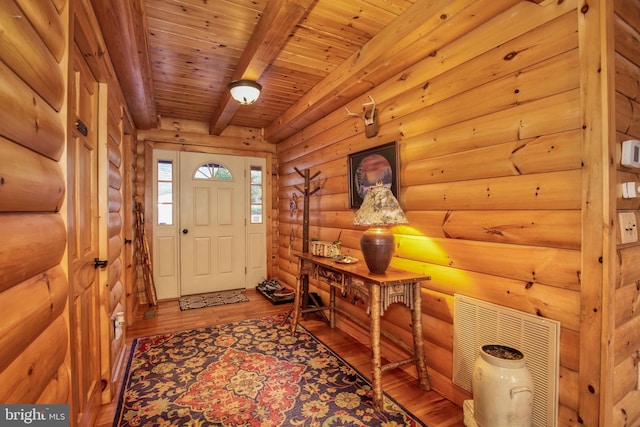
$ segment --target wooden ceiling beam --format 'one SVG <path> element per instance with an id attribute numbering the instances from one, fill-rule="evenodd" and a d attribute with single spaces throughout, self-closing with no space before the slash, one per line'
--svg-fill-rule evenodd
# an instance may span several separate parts
<path id="1" fill-rule="evenodd" d="M 231 81 L 246 79 L 257 81 L 267 67 L 276 59 L 292 32 L 311 6 L 315 0 L 271 0 L 267 5 L 257 26 L 240 58 L 232 76 Z M 219 104 L 210 121 L 210 134 L 219 135 L 228 125 L 240 106 L 236 101 L 231 98 L 229 91 L 225 91 Z"/>
<path id="2" fill-rule="evenodd" d="M 134 122 L 138 129 L 150 129 L 156 127 L 157 121 L 152 72 L 147 39 L 147 21 L 145 15 L 144 0 L 113 1 L 92 0 L 91 3 L 97 18 L 101 25 L 101 30 L 122 90 L 126 95 L 127 104 Z"/>
<path id="3" fill-rule="evenodd" d="M 374 86 L 376 81 L 393 76 L 409 65 L 402 58 L 411 45 L 426 37 L 435 40 L 434 46 L 443 41 L 443 35 L 440 29 L 448 27 L 447 37 L 456 37 L 456 31 L 451 31 L 451 22 L 457 15 L 465 16 L 464 11 L 469 8 L 474 8 L 478 14 L 467 20 L 467 25 L 479 25 L 483 19 L 489 19 L 493 16 L 477 16 L 484 15 L 482 9 L 478 10 L 478 4 L 467 0 L 416 0 L 414 4 L 377 34 L 336 68 L 265 129 L 264 136 L 266 141 L 273 143 L 279 142 L 341 107 L 353 99 L 364 94 Z M 499 7 L 503 10 L 519 2 L 519 0 L 500 1 Z"/>

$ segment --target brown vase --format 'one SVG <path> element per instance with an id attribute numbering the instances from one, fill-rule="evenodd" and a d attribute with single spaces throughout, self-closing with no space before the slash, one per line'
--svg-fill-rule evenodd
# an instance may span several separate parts
<path id="1" fill-rule="evenodd" d="M 384 274 L 390 263 L 394 250 L 394 235 L 388 228 L 382 227 L 372 227 L 365 231 L 360 240 L 361 249 L 365 261 L 371 273 L 380 274 Z"/>

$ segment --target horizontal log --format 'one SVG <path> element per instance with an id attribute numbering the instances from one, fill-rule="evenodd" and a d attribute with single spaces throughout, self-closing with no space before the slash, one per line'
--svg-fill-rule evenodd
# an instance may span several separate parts
<path id="1" fill-rule="evenodd" d="M 637 375 L 629 375 L 629 373 L 636 370 L 638 361 L 636 356 L 626 358 L 614 367 L 614 376 L 615 380 L 613 386 L 613 394 L 612 401 L 617 402 L 621 401 L 626 396 L 637 389 L 638 381 Z"/>
<path id="2" fill-rule="evenodd" d="M 572 370 L 579 371 L 580 346 L 579 348 L 580 338 L 580 333 L 576 330 L 572 330 L 561 327 L 560 344 L 560 365 Z"/>
<path id="3" fill-rule="evenodd" d="M 581 243 L 581 212 L 577 210 L 509 210 L 491 211 L 481 210 L 465 211 L 460 210 L 447 212 L 442 218 L 440 231 L 435 235 L 421 229 L 420 220 L 422 216 L 410 211 L 406 213 L 410 221 L 410 228 L 415 228 L 431 237 L 445 237 L 457 239 L 526 245 L 579 250 Z M 434 230 L 432 225 L 428 230 Z"/>
<path id="4" fill-rule="evenodd" d="M 67 235 L 65 226 L 60 214 L 0 214 L 0 235 L 4 236 L 3 243 L 0 247 L 0 291 L 5 291 L 13 286 L 49 269 L 59 264 L 65 251 Z"/>
<path id="5" fill-rule="evenodd" d="M 4 318 L 0 325 L 0 372 L 4 369 L 41 333 L 63 312 L 67 302 L 67 281 L 64 272 L 60 266 L 56 266 L 2 292 L 0 299 L 0 312 Z M 18 304 L 15 302 L 25 302 L 29 304 Z"/>
<path id="6" fill-rule="evenodd" d="M 120 147 L 122 139 L 122 131 L 120 126 L 121 124 L 121 119 L 116 121 L 110 115 L 107 125 L 108 127 L 108 131 L 107 135 L 109 143 L 113 143 L 117 149 L 116 151 L 120 151 L 119 147 Z"/>
<path id="7" fill-rule="evenodd" d="M 617 3 L 615 7 L 617 13 L 614 17 L 615 35 L 615 42 L 616 50 L 636 64 L 640 64 L 640 43 L 637 38 L 637 34 L 640 30 L 637 19 L 638 15 L 637 8 L 635 9 L 630 5 L 624 5 L 621 1 L 619 6 Z"/>
<path id="8" fill-rule="evenodd" d="M 623 95 L 630 99 L 640 99 L 640 89 L 636 83 L 636 77 L 640 71 L 640 64 L 635 64 L 616 51 L 615 56 L 616 82 L 616 91 L 620 92 Z"/>
<path id="9" fill-rule="evenodd" d="M 574 411 L 579 411 L 579 398 L 578 400 L 579 392 L 579 375 L 577 371 L 571 370 L 560 366 L 558 378 L 558 384 L 559 404 L 560 404 Z"/>
<path id="10" fill-rule="evenodd" d="M 0 372 L 0 383 L 4 384 L 0 389 L 0 401 L 9 404 L 24 404 L 36 401 L 56 375 L 60 367 L 64 362 L 67 353 L 68 339 L 69 332 L 64 318 L 60 316 L 29 345 L 7 368 Z"/>
<path id="11" fill-rule="evenodd" d="M 616 93 L 615 101 L 616 117 L 616 131 L 637 136 L 640 129 L 640 113 L 637 112 L 640 107 L 639 102 L 628 98 L 620 93 Z"/>
<path id="12" fill-rule="evenodd" d="M 431 280 L 423 283 L 424 289 L 452 296 L 455 292 L 533 315 L 559 321 L 564 329 L 578 331 L 580 323 L 580 295 L 577 291 L 536 283 L 531 284 L 525 281 L 508 278 L 503 275 L 498 276 L 466 270 L 460 270 L 450 267 L 403 259 L 395 256 L 392 260 L 392 265 L 410 271 L 431 276 Z M 425 247 L 424 251 L 430 251 L 431 247 Z"/>
<path id="13" fill-rule="evenodd" d="M 119 279 L 111 288 L 109 295 L 109 303 L 108 310 L 111 314 L 111 318 L 114 318 L 116 313 L 119 311 L 124 311 L 121 305 L 124 301 L 123 294 L 124 296 L 124 287 L 121 281 Z"/>
<path id="14" fill-rule="evenodd" d="M 122 230 L 122 218 L 119 212 L 110 212 L 108 215 L 107 233 L 107 237 L 111 237 L 120 234 Z"/>
<path id="15" fill-rule="evenodd" d="M 457 210 L 455 211 L 405 211 L 410 225 L 394 227 L 394 232 L 407 235 L 426 236 L 433 238 L 447 238 L 550 247 L 568 249 L 579 249 L 581 244 L 581 235 L 580 222 L 581 214 L 579 210 Z M 352 225 L 354 210 L 345 211 L 313 210 L 309 216 L 309 227 L 320 227 L 319 236 L 313 235 L 321 240 L 337 240 L 339 235 L 344 237 L 353 232 L 358 240 L 362 232 L 361 228 Z M 290 233 L 293 227 L 295 237 L 302 237 L 301 212 L 300 208 L 293 216 L 286 201 L 279 206 L 280 212 L 278 219 L 283 229 Z M 329 236 L 325 237 L 327 229 Z"/>
<path id="16" fill-rule="evenodd" d="M 622 427 L 630 425 L 629 421 L 634 420 L 635 421 L 640 420 L 640 405 L 638 405 L 638 401 L 640 401 L 640 391 L 634 390 L 628 394 L 621 400 L 614 405 L 613 410 L 614 427 Z"/>
<path id="17" fill-rule="evenodd" d="M 576 420 L 579 420 L 580 418 L 577 410 L 573 410 L 562 405 L 559 405 L 558 410 L 558 427 L 574 427 L 576 424 Z"/>
<path id="18" fill-rule="evenodd" d="M 65 193 L 65 183 L 63 174 L 58 163 L 19 145 L 0 137 L 0 171 L 2 171 L 2 179 L 0 183 L 0 211 L 26 211 L 57 212 L 63 204 Z"/>
<path id="19" fill-rule="evenodd" d="M 70 377 L 70 368 L 65 361 L 59 368 L 57 372 L 36 401 L 37 404 L 67 404 L 70 399 L 71 388 Z"/>
<path id="20" fill-rule="evenodd" d="M 456 239 L 431 239 L 423 237 L 396 235 L 396 256 L 402 258 L 455 268 L 466 271 L 471 271 L 518 280 L 531 284 L 538 283 L 574 290 L 580 290 L 580 272 L 581 262 L 580 251 L 541 247 L 468 241 L 463 241 Z"/>
<path id="21" fill-rule="evenodd" d="M 118 190 L 121 188 L 122 182 L 122 176 L 119 168 L 112 163 L 110 161 L 108 164 L 108 183 L 109 187 Z"/>
<path id="22" fill-rule="evenodd" d="M 617 327 L 614 334 L 613 361 L 616 365 L 621 363 L 624 359 L 637 354 L 638 349 L 640 349 L 640 318 L 636 318 Z"/>
<path id="23" fill-rule="evenodd" d="M 22 16 L 22 12 L 13 1 L 3 3 L 3 12 L 0 16 L 0 28 L 4 28 L 0 39 L 0 59 L 13 70 L 50 105 L 57 111 L 61 110 L 65 97 L 65 85 L 62 71 L 55 58 L 27 19 L 19 19 L 15 18 Z"/>
<path id="24" fill-rule="evenodd" d="M 617 252 L 619 260 L 618 261 L 618 280 L 617 287 L 624 286 L 635 283 L 640 275 L 640 264 L 638 260 L 640 256 L 640 246 L 628 246 L 630 247 L 620 248 Z"/>
<path id="25" fill-rule="evenodd" d="M 400 159 L 411 158 L 415 159 L 424 158 L 464 151 L 503 142 L 525 139 L 580 129 L 579 98 L 579 91 L 571 91 L 510 108 L 485 116 L 480 117 L 436 129 L 430 129 L 424 126 L 415 130 L 411 130 L 411 134 L 405 134 L 400 145 Z M 550 118 L 547 113 L 551 111 L 563 112 Z"/>
<path id="26" fill-rule="evenodd" d="M 52 2 L 48 1 L 42 1 L 16 0 L 17 4 L 24 13 L 37 32 L 38 36 L 42 39 L 56 60 L 60 62 L 65 51 L 65 29 L 60 15 Z"/>
<path id="27" fill-rule="evenodd" d="M 509 177 L 480 179 L 471 181 L 418 185 L 402 189 L 399 201 L 405 210 L 458 210 L 481 209 L 521 209 L 525 206 L 529 209 L 581 209 L 581 171 L 564 171 Z"/>
<path id="28" fill-rule="evenodd" d="M 116 235 L 108 239 L 108 256 L 110 263 L 120 256 L 122 249 L 123 244 L 122 239 L 120 235 Z"/>
<path id="29" fill-rule="evenodd" d="M 109 162 L 115 166 L 116 168 L 120 168 L 122 161 L 122 157 L 119 148 L 113 140 L 109 139 L 108 142 L 108 150 L 107 150 Z"/>
<path id="30" fill-rule="evenodd" d="M 117 281 L 121 279 L 122 271 L 122 262 L 120 257 L 117 257 L 110 262 L 107 267 L 108 271 L 108 276 L 107 281 L 110 286 L 113 286 Z"/>
<path id="31" fill-rule="evenodd" d="M 108 194 L 108 212 L 120 212 L 122 205 L 122 198 L 121 194 L 119 190 L 111 187 L 109 187 L 107 192 Z"/>
<path id="32" fill-rule="evenodd" d="M 63 153 L 65 141 L 65 133 L 63 121 L 63 117 L 47 104 L 23 81 L 17 76 L 4 64 L 0 60 L 0 112 L 3 118 L 0 122 L 0 135 L 47 157 L 53 160 L 59 160 Z"/>
<path id="33" fill-rule="evenodd" d="M 622 286 L 615 291 L 615 326 L 618 327 L 625 323 L 632 321 L 640 317 L 640 290 L 638 288 L 637 282 Z"/>
<path id="34" fill-rule="evenodd" d="M 408 159 L 404 159 L 407 163 L 401 166 L 399 174 L 401 186 L 407 186 L 444 182 L 465 181 L 483 178 L 520 175 L 567 170 L 578 170 L 582 167 L 580 154 L 581 140 L 581 133 L 577 131 L 571 131 L 558 134 L 520 141 L 515 141 L 427 159 L 412 161 Z"/>

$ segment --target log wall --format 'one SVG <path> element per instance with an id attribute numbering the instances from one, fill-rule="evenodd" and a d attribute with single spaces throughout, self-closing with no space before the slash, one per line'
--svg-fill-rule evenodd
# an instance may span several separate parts
<path id="1" fill-rule="evenodd" d="M 600 83 L 587 62 L 597 55 L 598 44 L 588 47 L 586 41 L 600 34 L 585 17 L 600 17 L 598 1 L 585 10 L 575 1 L 541 3 L 522 2 L 466 34 L 433 51 L 424 51 L 423 58 L 347 104 L 350 111 L 358 111 L 370 95 L 377 101 L 380 130 L 376 138 L 366 139 L 362 122 L 339 109 L 278 144 L 279 202 L 279 278 L 293 287 L 297 264 L 292 254 L 302 250 L 302 199 L 294 196 L 302 182 L 294 167 L 319 172 L 320 191 L 310 198 L 310 237 L 325 240 L 342 240 L 342 252 L 360 258 L 359 239 L 363 229 L 351 226 L 354 210 L 349 209 L 347 155 L 396 140 L 399 148 L 399 199 L 411 225 L 394 228 L 397 249 L 391 265 L 432 276 L 423 286 L 424 339 L 431 381 L 437 392 L 460 404 L 471 396 L 452 384 L 453 316 L 453 294 L 458 293 L 561 322 L 559 397 L 559 425 L 597 425 L 601 410 L 606 408 L 597 380 L 608 371 L 598 351 L 581 352 L 581 332 L 602 321 L 600 305 L 595 316 L 582 312 L 602 291 L 598 279 L 581 275 L 585 260 L 583 251 L 585 210 L 597 182 L 584 178 L 591 173 L 584 165 L 588 129 L 599 129 L 598 109 L 586 113 L 581 92 L 592 82 Z M 401 308 L 392 308 L 386 314 L 382 325 L 404 339 L 410 341 L 409 317 Z M 625 319 L 636 319 L 637 298 L 636 275 L 630 276 L 624 297 L 627 307 Z M 637 363 L 637 345 L 620 347 L 617 371 L 621 373 Z M 622 377 L 614 381 L 628 383 L 618 391 L 618 400 L 629 402 L 638 395 L 629 393 L 636 383 Z M 338 303 L 354 317 L 365 319 L 364 305 L 342 300 Z M 345 318 L 338 324 L 364 340 L 367 336 Z M 620 331 L 634 343 L 638 336 L 636 322 Z M 328 289 L 324 284 L 311 281 L 315 291 L 328 301 Z M 620 406 L 629 421 L 639 422 L 634 410 Z M 597 227 L 590 239 L 602 240 L 603 228 Z M 629 84 L 637 91 L 637 70 Z M 629 258 L 629 265 L 636 267 L 638 257 Z M 586 119 L 594 120 L 594 126 L 583 126 Z M 290 210 L 291 201 L 297 202 L 297 210 Z M 627 37 L 628 43 L 635 43 L 638 37 Z"/>
<path id="2" fill-rule="evenodd" d="M 65 222 L 65 173 L 61 165 L 65 144 L 67 49 L 68 2 L 47 0 L 35 2 L 17 0 L 4 2 L 0 12 L 0 26 L 3 30 L 0 39 L 0 175 L 0 227 L 3 239 L 0 251 L 0 305 L 4 318 L 0 325 L 0 380 L 2 387 L 0 399 L 1 403 L 70 403 L 70 371 L 68 305 L 68 285 L 64 258 L 67 236 Z"/>
<path id="3" fill-rule="evenodd" d="M 618 270 L 613 300 L 611 304 L 615 309 L 614 316 L 614 345 L 611 351 L 614 367 L 614 379 L 612 393 L 612 400 L 614 407 L 612 425 L 619 426 L 636 425 L 640 423 L 640 408 L 638 404 L 640 396 L 637 371 L 640 363 L 640 282 L 640 242 L 623 244 L 618 240 L 617 253 Z M 639 170 L 620 166 L 621 142 L 631 139 L 640 139 L 640 89 L 638 85 L 640 78 L 640 8 L 632 2 L 615 1 L 614 33 L 615 37 L 615 122 L 617 149 L 616 163 L 618 167 L 616 179 L 618 189 L 623 182 L 640 182 Z M 636 221 L 640 220 L 640 199 L 624 199 L 618 190 L 616 206 L 618 212 L 630 212 L 636 215 Z"/>

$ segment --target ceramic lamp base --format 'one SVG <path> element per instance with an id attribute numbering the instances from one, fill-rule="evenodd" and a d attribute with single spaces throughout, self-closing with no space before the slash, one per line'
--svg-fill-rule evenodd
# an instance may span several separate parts
<path id="1" fill-rule="evenodd" d="M 384 274 L 389 265 L 394 251 L 394 235 L 390 230 L 384 227 L 372 227 L 365 231 L 360 240 L 361 250 L 365 261 L 371 273 L 378 274 Z"/>

